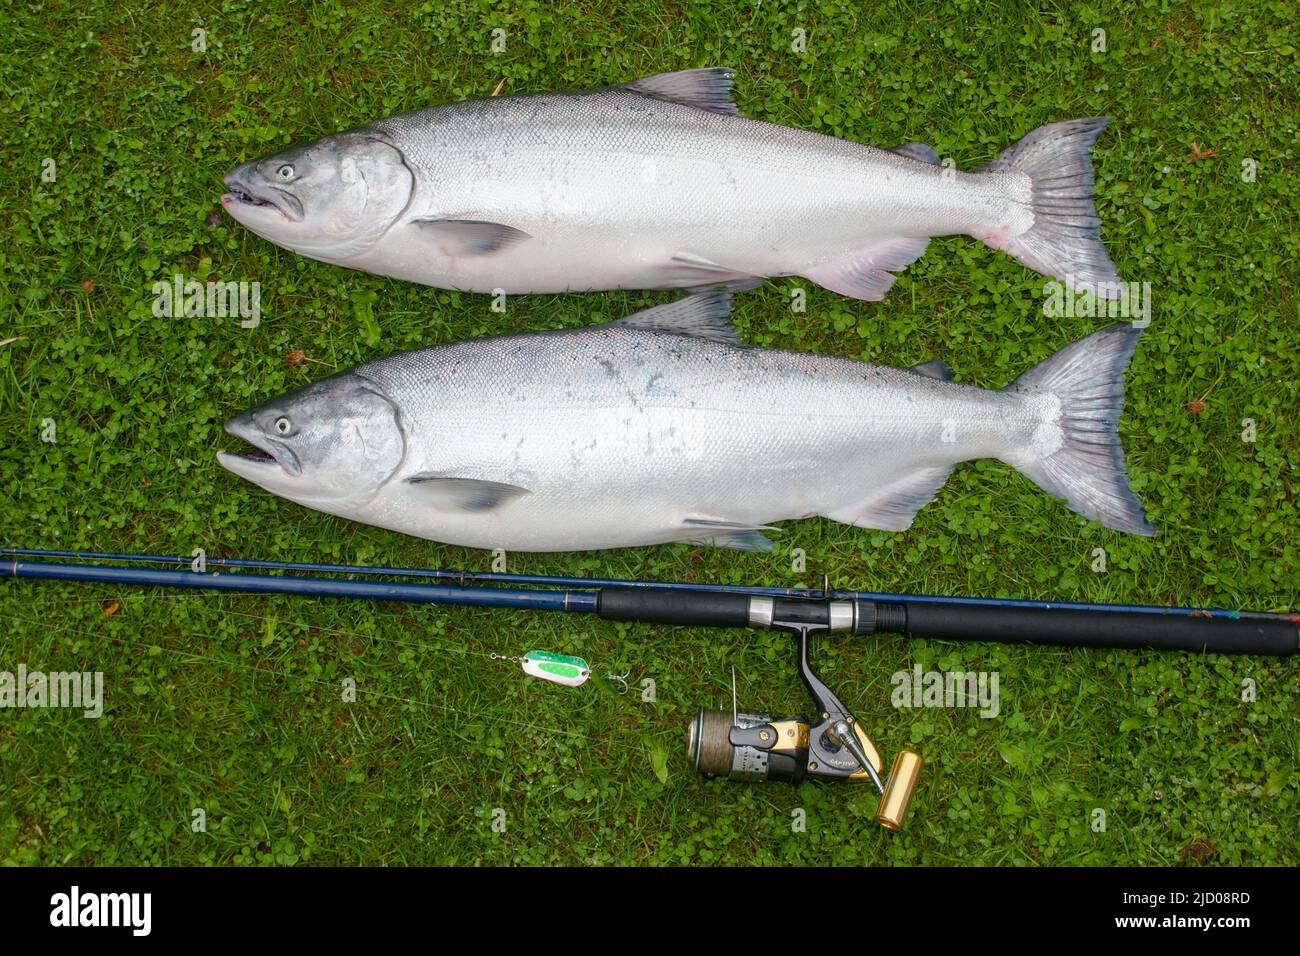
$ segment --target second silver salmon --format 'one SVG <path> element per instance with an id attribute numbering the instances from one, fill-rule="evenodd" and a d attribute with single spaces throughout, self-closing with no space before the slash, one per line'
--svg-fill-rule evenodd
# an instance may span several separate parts
<path id="1" fill-rule="evenodd" d="M 751 549 L 770 547 L 763 534 L 770 522 L 817 515 L 867 528 L 904 530 L 961 461 L 990 457 L 1009 463 L 1076 511 L 1121 531 L 1153 533 L 1128 485 L 1116 425 L 1122 405 L 1124 373 L 1141 331 L 1127 324 L 1111 326 L 1069 346 L 997 392 L 945 381 L 943 367 L 905 371 L 827 356 L 743 347 L 728 322 L 728 295 L 708 292 L 603 325 L 454 343 L 380 358 L 268 402 L 227 422 L 226 430 L 260 449 L 248 455 L 220 453 L 224 467 L 276 494 L 327 513 L 425 538 L 475 547 L 539 551 L 596 549 L 687 540 Z"/>

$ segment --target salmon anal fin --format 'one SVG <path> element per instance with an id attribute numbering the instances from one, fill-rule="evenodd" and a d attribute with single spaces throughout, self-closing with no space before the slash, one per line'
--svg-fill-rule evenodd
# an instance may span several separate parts
<path id="1" fill-rule="evenodd" d="M 862 498 L 843 507 L 823 513 L 829 519 L 865 528 L 902 532 L 910 527 L 917 512 L 932 500 L 949 477 L 953 465 L 925 467 L 875 490 Z"/>
<path id="2" fill-rule="evenodd" d="M 845 258 L 824 263 L 802 272 L 805 277 L 832 291 L 858 299 L 872 301 L 882 299 L 898 277 L 893 273 L 903 270 L 923 254 L 929 241 L 925 238 L 900 238 L 878 244 L 859 251 Z"/>

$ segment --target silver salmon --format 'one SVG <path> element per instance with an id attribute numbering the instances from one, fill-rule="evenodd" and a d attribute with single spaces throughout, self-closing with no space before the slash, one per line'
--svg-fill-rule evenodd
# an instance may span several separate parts
<path id="1" fill-rule="evenodd" d="M 324 379 L 231 419 L 225 429 L 258 449 L 246 454 L 220 452 L 221 465 L 268 491 L 319 511 L 428 539 L 472 547 L 530 551 L 582 550 L 691 541 L 748 549 L 768 549 L 771 522 L 818 515 L 864 528 L 904 531 L 960 461 L 993 457 L 1011 465 L 1079 513 L 1123 532 L 1154 533 L 1128 483 L 1116 426 L 1123 402 L 1123 376 L 1142 330 L 1121 322 L 1068 346 L 998 392 L 956 384 L 941 363 L 904 371 L 841 358 L 743 346 L 729 323 L 729 294 L 709 291 L 602 325 L 473 340 L 396 354 Z"/>
<path id="2" fill-rule="evenodd" d="M 980 170 L 960 173 L 919 142 L 887 150 L 739 116 L 731 97 L 732 70 L 712 68 L 662 74 L 589 92 L 524 95 L 467 101 L 395 116 L 241 165 L 226 175 L 225 209 L 240 223 L 272 242 L 318 260 L 429 285 L 478 292 L 530 293 L 637 288 L 744 288 L 772 276 L 798 275 L 849 297 L 878 300 L 935 235 L 968 234 L 1079 291 L 1117 299 L 1125 290 L 1100 239 L 1090 149 L 1108 119 L 1074 119 L 1037 128 Z"/>

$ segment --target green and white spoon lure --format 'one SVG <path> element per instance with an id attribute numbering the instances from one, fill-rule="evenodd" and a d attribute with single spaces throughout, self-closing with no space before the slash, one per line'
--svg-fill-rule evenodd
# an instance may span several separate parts
<path id="1" fill-rule="evenodd" d="M 587 662 L 579 657 L 538 650 L 533 650 L 520 657 L 495 654 L 490 655 L 493 660 L 509 660 L 518 662 L 526 675 L 569 687 L 578 687 L 585 683 L 590 676 L 591 672 Z"/>

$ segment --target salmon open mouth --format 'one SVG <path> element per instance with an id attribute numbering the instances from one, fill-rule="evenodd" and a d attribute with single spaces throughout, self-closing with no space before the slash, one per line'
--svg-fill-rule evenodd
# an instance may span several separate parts
<path id="1" fill-rule="evenodd" d="M 244 441 L 247 447 L 239 451 L 220 451 L 217 456 L 220 463 L 229 470 L 251 480 L 256 480 L 256 475 L 275 470 L 291 477 L 297 477 L 302 471 L 298 457 L 291 449 L 263 434 L 261 430 L 249 416 L 242 414 L 224 424 L 226 432 Z"/>
<path id="2" fill-rule="evenodd" d="M 238 456 L 246 460 L 264 463 L 278 463 L 277 459 L 271 454 L 255 449 L 238 452 Z"/>
<path id="3" fill-rule="evenodd" d="M 228 469 L 242 476 L 251 478 L 256 473 L 274 470 L 289 476 L 297 476 L 300 472 L 296 461 L 292 455 L 279 456 L 259 448 L 251 448 L 235 452 L 218 451 L 218 462 Z"/>
<path id="4" fill-rule="evenodd" d="M 239 176 L 235 171 L 225 176 L 225 183 L 229 190 L 221 196 L 222 205 L 229 210 L 233 207 L 271 211 L 278 213 L 287 220 L 298 222 L 303 219 L 303 211 L 301 202 L 289 192 L 273 186 L 262 187 Z"/>

